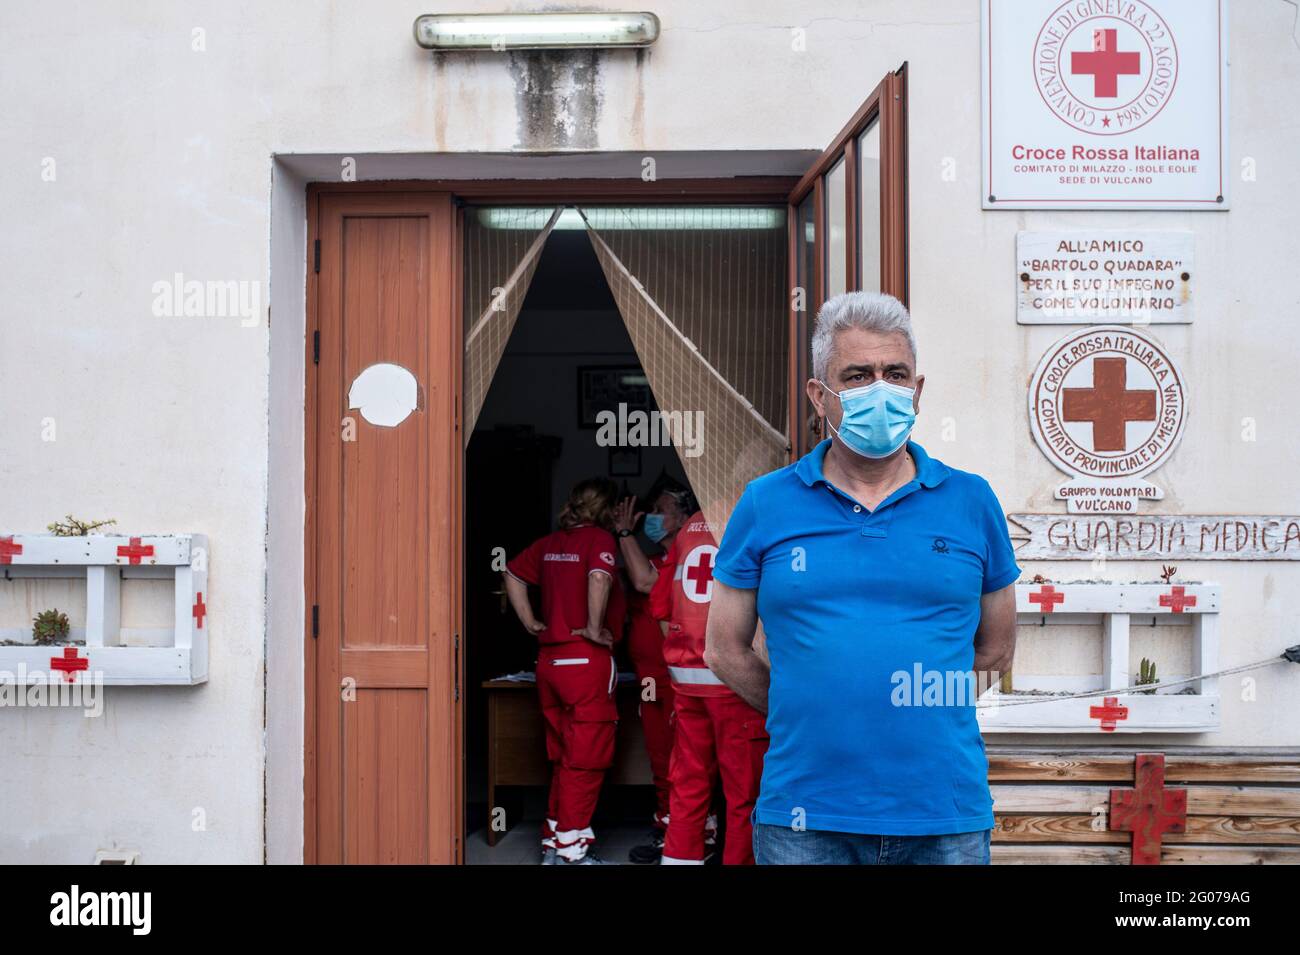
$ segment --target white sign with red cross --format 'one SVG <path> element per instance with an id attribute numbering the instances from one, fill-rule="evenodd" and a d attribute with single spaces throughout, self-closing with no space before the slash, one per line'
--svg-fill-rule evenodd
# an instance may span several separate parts
<path id="1" fill-rule="evenodd" d="M 1070 513 L 1134 513 L 1140 501 L 1162 499 L 1163 490 L 1139 478 L 1163 464 L 1182 436 L 1187 410 L 1184 377 L 1159 342 L 1135 329 L 1117 326 L 1096 326 L 1069 334 L 1054 344 L 1044 355 L 1030 383 L 1028 408 L 1031 431 L 1040 449 L 1054 465 L 1074 479 L 1056 490 L 1056 498 L 1067 501 Z"/>
<path id="2" fill-rule="evenodd" d="M 715 545 L 701 544 L 689 551 L 681 565 L 679 582 L 686 597 L 694 603 L 708 603 L 711 599 L 713 587 L 713 570 L 718 549 Z"/>
<path id="3" fill-rule="evenodd" d="M 983 208 L 1138 208 L 1222 210 L 1228 208 L 1226 157 L 1228 90 L 1227 0 L 982 0 Z"/>

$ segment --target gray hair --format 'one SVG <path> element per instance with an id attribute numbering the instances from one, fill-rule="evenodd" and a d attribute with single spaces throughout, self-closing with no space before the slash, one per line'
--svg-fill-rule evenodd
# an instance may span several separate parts
<path id="1" fill-rule="evenodd" d="M 898 333 L 904 336 L 916 363 L 917 348 L 908 311 L 898 299 L 885 293 L 856 291 L 839 294 L 827 300 L 817 314 L 812 341 L 812 363 L 815 377 L 824 381 L 836 333 L 844 329 L 855 328 L 884 333 Z"/>

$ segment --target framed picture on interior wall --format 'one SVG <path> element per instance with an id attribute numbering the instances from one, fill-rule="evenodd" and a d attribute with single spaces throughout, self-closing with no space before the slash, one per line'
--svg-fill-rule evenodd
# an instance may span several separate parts
<path id="1" fill-rule="evenodd" d="M 612 478 L 629 477 L 640 477 L 642 472 L 641 451 L 640 447 L 630 447 L 626 448 L 610 448 L 609 453 L 608 476 Z"/>
<path id="2" fill-rule="evenodd" d="M 614 365 L 610 366 L 578 366 L 578 425 L 582 428 L 596 429 L 600 426 L 596 416 L 602 411 L 607 410 L 619 415 L 619 405 L 625 405 L 627 415 L 634 411 L 650 412 L 652 405 L 651 393 L 644 370 L 636 365 Z"/>

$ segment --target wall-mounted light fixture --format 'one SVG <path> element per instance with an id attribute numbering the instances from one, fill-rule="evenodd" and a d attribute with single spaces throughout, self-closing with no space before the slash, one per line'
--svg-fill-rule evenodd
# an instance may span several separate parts
<path id="1" fill-rule="evenodd" d="M 436 14 L 419 16 L 414 23 L 415 40 L 422 48 L 438 51 L 469 50 L 514 50 L 537 49 L 642 47 L 650 45 L 658 38 L 660 27 L 658 16 L 648 12 L 602 12 L 596 13 L 479 14 Z"/>

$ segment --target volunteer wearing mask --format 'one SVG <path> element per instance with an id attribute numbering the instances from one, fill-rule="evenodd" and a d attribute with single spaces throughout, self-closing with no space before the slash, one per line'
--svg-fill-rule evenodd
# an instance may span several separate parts
<path id="1" fill-rule="evenodd" d="M 653 502 L 653 511 L 644 515 L 643 533 L 656 545 L 664 547 L 657 556 L 646 556 L 633 531 L 643 515 L 635 511 L 635 498 L 628 497 L 615 508 L 614 526 L 631 589 L 629 596 L 628 650 L 640 685 L 639 712 L 656 794 L 656 808 L 649 844 L 633 847 L 628 859 L 635 864 L 653 864 L 659 861 L 669 816 L 669 761 L 672 749 L 674 694 L 663 654 L 664 639 L 659 622 L 648 611 L 648 597 L 663 568 L 668 567 L 666 548 L 696 506 L 693 495 L 685 488 L 673 488 L 662 491 Z"/>
<path id="2" fill-rule="evenodd" d="M 615 574 L 615 541 L 609 530 L 617 489 L 611 480 L 596 477 L 576 484 L 559 517 L 560 530 L 539 539 L 508 563 L 504 577 L 508 598 L 523 626 L 538 637 L 537 688 L 546 730 L 546 749 L 553 770 L 542 838 L 544 864 L 600 864 L 590 849 L 596 838 L 590 824 L 607 768 L 613 763 L 617 710 L 614 695 L 617 674 L 611 647 L 622 635 L 626 602 Z M 533 583 L 541 590 L 541 620 L 536 619 L 526 588 Z"/>
<path id="3" fill-rule="evenodd" d="M 1015 582 L 1019 575 L 1002 508 L 986 479 L 933 459 L 910 436 L 925 381 L 916 371 L 916 346 L 907 309 L 896 298 L 878 293 L 853 292 L 829 298 L 818 314 L 812 342 L 813 371 L 806 392 L 832 434 L 796 463 L 750 482 L 731 516 L 718 556 L 705 659 L 716 674 L 766 716 L 771 740 L 755 814 L 754 849 L 759 864 L 988 864 L 993 817 L 985 751 L 973 706 L 979 690 L 1010 669 L 1015 640 Z M 771 669 L 750 647 L 760 615 Z M 911 685 L 913 674 L 926 674 L 923 688 Z M 929 674 L 940 676 L 937 694 Z"/>

